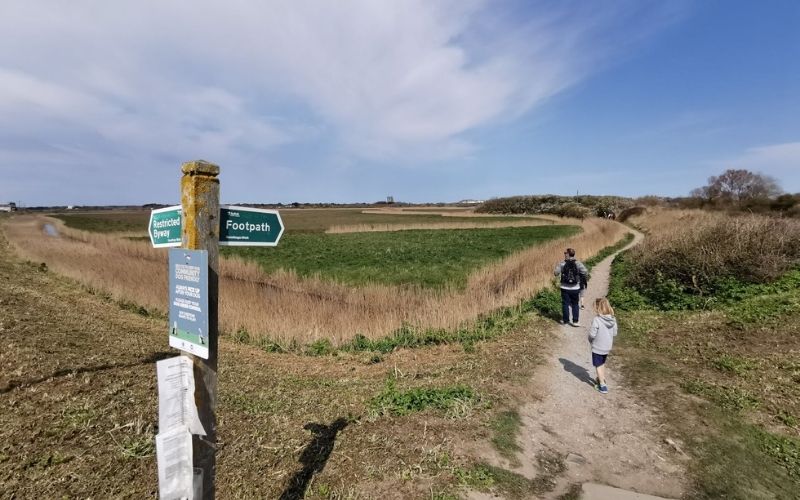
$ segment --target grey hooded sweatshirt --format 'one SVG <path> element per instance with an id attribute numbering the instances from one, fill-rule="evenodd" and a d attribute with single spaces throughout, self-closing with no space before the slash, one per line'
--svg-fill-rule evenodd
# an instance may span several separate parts
<path id="1" fill-rule="evenodd" d="M 617 335 L 618 329 L 615 317 L 610 315 L 598 315 L 593 320 L 589 332 L 589 340 L 591 344 L 593 353 L 604 355 L 611 351 L 613 343 L 613 338 Z"/>

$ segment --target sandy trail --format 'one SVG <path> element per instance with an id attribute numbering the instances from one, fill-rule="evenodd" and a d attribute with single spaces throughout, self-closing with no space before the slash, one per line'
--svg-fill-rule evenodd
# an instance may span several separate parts
<path id="1" fill-rule="evenodd" d="M 593 388 L 592 379 L 595 375 L 588 340 L 588 329 L 594 315 L 591 306 L 595 298 L 607 294 L 612 255 L 594 267 L 585 298 L 586 309 L 581 311 L 579 328 L 563 325 L 553 326 L 558 337 L 544 363 L 537 371 L 532 381 L 541 393 L 541 399 L 524 405 L 520 412 L 523 420 L 522 441 L 526 463 L 533 463 L 539 454 L 554 453 L 566 457 L 567 470 L 558 480 L 557 487 L 545 498 L 556 498 L 563 494 L 575 483 L 598 483 L 663 497 L 679 498 L 685 490 L 683 458 L 659 436 L 657 420 L 652 410 L 627 389 L 612 352 L 608 359 L 607 381 L 610 393 L 604 396 Z M 531 470 L 521 470 L 530 478 L 536 475 L 535 465 L 530 465 Z M 636 245 L 643 237 L 640 233 L 630 245 Z M 583 498 L 602 498 L 585 493 Z"/>

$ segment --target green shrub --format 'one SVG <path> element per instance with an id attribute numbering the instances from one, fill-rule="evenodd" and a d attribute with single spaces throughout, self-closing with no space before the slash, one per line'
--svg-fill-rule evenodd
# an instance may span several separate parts
<path id="1" fill-rule="evenodd" d="M 800 441 L 789 437 L 786 437 L 762 431 L 761 434 L 762 451 L 780 463 L 786 470 L 790 476 L 796 479 L 800 479 Z"/>
<path id="2" fill-rule="evenodd" d="M 566 217 L 584 218 L 591 215 L 604 216 L 610 212 L 618 212 L 631 205 L 631 199 L 613 196 L 572 196 L 540 195 L 538 196 L 518 196 L 492 199 L 485 202 L 477 209 L 478 212 L 491 213 L 522 214 L 551 214 Z"/>
<path id="3" fill-rule="evenodd" d="M 800 296 L 797 294 L 790 295 L 786 294 L 778 294 L 749 298 L 727 308 L 726 313 L 731 325 L 736 326 L 743 326 L 749 324 L 769 324 L 780 320 L 787 315 L 800 312 Z"/>
<path id="4" fill-rule="evenodd" d="M 692 394 L 704 397 L 715 403 L 725 409 L 739 411 L 759 407 L 759 401 L 751 394 L 735 387 L 729 387 L 707 383 L 703 381 L 694 379 L 686 381 L 682 385 L 683 389 Z"/>
<path id="5" fill-rule="evenodd" d="M 524 304 L 525 310 L 536 311 L 544 317 L 550 319 L 558 321 L 562 316 L 562 308 L 560 292 L 554 287 L 548 287 L 541 290 L 531 299 Z"/>
<path id="6" fill-rule="evenodd" d="M 628 208 L 624 210 L 618 215 L 616 220 L 620 222 L 626 222 L 629 218 L 640 215 L 646 212 L 646 207 L 640 206 L 634 206 Z"/>
<path id="7" fill-rule="evenodd" d="M 248 331 L 243 327 L 239 327 L 231 336 L 233 341 L 247 344 L 251 342 L 251 337 Z"/>
<path id="8" fill-rule="evenodd" d="M 563 217 L 569 217 L 583 219 L 592 214 L 592 210 L 589 208 L 573 202 L 574 203 L 565 203 L 558 206 L 553 209 L 553 214 Z"/>
<path id="9" fill-rule="evenodd" d="M 611 267 L 608 298 L 614 308 L 625 310 L 632 310 L 649 309 L 655 306 L 634 287 L 628 284 L 628 279 L 629 265 L 627 259 L 627 251 L 616 256 Z"/>
<path id="10" fill-rule="evenodd" d="M 406 323 L 388 336 L 376 339 L 370 339 L 361 334 L 357 334 L 351 341 L 342 345 L 340 349 L 344 351 L 376 351 L 382 353 L 389 353 L 398 348 L 411 348 L 454 343 L 460 343 L 468 350 L 474 349 L 475 342 L 491 339 L 508 331 L 523 320 L 521 313 L 526 311 L 524 307 L 514 306 L 501 309 L 478 319 L 474 323 L 465 325 L 455 330 L 437 329 L 420 329 Z"/>
<path id="11" fill-rule="evenodd" d="M 470 387 L 462 385 L 440 388 L 414 388 L 404 391 L 397 390 L 395 379 L 389 378 L 382 392 L 370 400 L 369 405 L 372 414 L 376 416 L 387 415 L 401 416 L 431 408 L 446 411 L 448 415 L 455 417 L 462 417 L 466 415 L 471 407 L 481 399 Z"/>
<path id="12" fill-rule="evenodd" d="M 752 361 L 725 354 L 723 354 L 711 362 L 717 369 L 733 373 L 737 375 L 742 376 L 746 374 L 757 367 Z"/>
<path id="13" fill-rule="evenodd" d="M 313 356 L 323 356 L 333 354 L 336 350 L 330 340 L 326 339 L 320 339 L 308 345 L 306 349 L 306 354 Z"/>

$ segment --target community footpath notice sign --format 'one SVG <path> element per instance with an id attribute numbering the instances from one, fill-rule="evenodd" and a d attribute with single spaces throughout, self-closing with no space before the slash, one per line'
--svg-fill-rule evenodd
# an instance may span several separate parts
<path id="1" fill-rule="evenodd" d="M 151 212 L 148 230 L 153 247 L 157 248 L 168 247 L 176 247 L 181 246 L 181 232 L 182 228 L 181 217 L 182 206 L 180 205 L 159 209 L 153 210 Z"/>
<path id="2" fill-rule="evenodd" d="M 208 344 L 208 308 L 209 304 L 208 289 L 208 250 L 169 249 L 169 345 L 205 359 L 209 357 Z"/>
<path id="3" fill-rule="evenodd" d="M 277 246 L 284 230 L 283 223 L 278 211 L 237 206 L 223 205 L 220 209 L 220 223 L 219 246 Z"/>

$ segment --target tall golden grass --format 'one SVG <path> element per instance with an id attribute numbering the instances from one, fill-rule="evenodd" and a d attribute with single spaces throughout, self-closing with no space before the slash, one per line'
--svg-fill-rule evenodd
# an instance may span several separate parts
<path id="1" fill-rule="evenodd" d="M 514 305 L 531 296 L 551 281 L 553 267 L 567 245 L 577 249 L 585 258 L 620 239 L 626 231 L 624 225 L 601 219 L 590 219 L 582 222 L 583 232 L 575 236 L 553 241 L 518 252 L 503 260 L 480 269 L 472 274 L 465 289 L 430 290 L 419 287 L 404 287 L 377 285 L 351 287 L 317 278 L 301 278 L 289 270 L 266 274 L 256 265 L 239 259 L 221 258 L 220 263 L 220 325 L 224 333 L 245 329 L 254 338 L 264 337 L 280 342 L 296 341 L 303 344 L 324 338 L 339 344 L 359 333 L 373 339 L 384 336 L 405 324 L 420 328 L 454 328 L 501 307 Z M 39 216 L 21 216 L 10 219 L 4 226 L 9 241 L 21 256 L 36 262 L 46 262 L 49 268 L 122 300 L 139 304 L 151 310 L 165 311 L 167 302 L 167 250 L 153 248 L 146 242 L 123 240 L 110 235 L 85 232 L 64 227 L 60 221 Z M 47 236 L 43 230 L 44 224 L 52 224 L 59 232 L 59 237 Z"/>
<path id="2" fill-rule="evenodd" d="M 632 279 L 646 280 L 657 272 L 699 292 L 708 291 L 720 277 L 729 276 L 749 282 L 766 282 L 777 278 L 800 262 L 800 220 L 753 214 L 729 214 L 724 212 L 697 210 L 649 209 L 647 213 L 633 217 L 629 220 L 649 232 L 649 236 L 644 243 L 631 251 L 630 255 Z"/>
<path id="3" fill-rule="evenodd" d="M 542 220 L 532 219 L 529 220 L 489 221 L 481 222 L 477 221 L 473 222 L 441 222 L 425 223 L 403 224 L 367 224 L 335 225 L 328 228 L 325 232 L 329 234 L 357 233 L 366 232 L 387 232 L 409 230 L 416 230 L 465 229 L 490 228 L 517 227 L 528 227 L 546 225 L 552 225 L 556 222 L 549 220 Z"/>
<path id="4" fill-rule="evenodd" d="M 516 218 L 531 218 L 531 215 L 523 214 L 511 214 L 481 213 L 475 212 L 475 208 L 462 208 L 432 207 L 427 209 L 423 208 L 410 209 L 400 208 L 371 208 L 362 210 L 361 213 L 368 214 L 407 215 L 438 215 L 443 217 L 464 218 L 495 218 L 499 217 Z"/>

